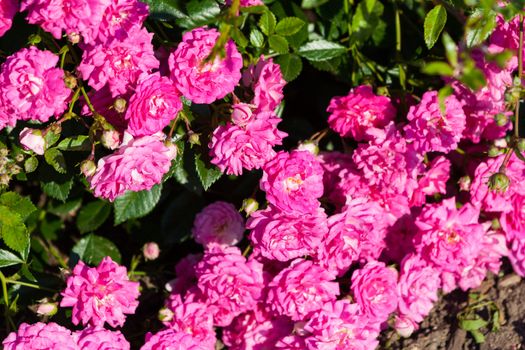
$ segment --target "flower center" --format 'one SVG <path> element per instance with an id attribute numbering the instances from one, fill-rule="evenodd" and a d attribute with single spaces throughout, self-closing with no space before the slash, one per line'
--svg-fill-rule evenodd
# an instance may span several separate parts
<path id="1" fill-rule="evenodd" d="M 167 109 L 168 106 L 165 100 L 160 96 L 154 95 L 156 96 L 151 97 L 149 101 L 149 114 L 152 115 L 156 115 L 160 112 L 159 111 Z"/>
<path id="2" fill-rule="evenodd" d="M 300 187 L 302 185 L 303 181 L 300 175 L 301 174 L 296 174 L 296 175 L 292 177 L 288 177 L 284 182 L 284 186 L 286 191 L 288 192 L 297 191 Z"/>

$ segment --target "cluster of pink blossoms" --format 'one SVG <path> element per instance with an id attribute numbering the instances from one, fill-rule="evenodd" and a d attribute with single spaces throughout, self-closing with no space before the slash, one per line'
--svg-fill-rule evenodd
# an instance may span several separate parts
<path id="1" fill-rule="evenodd" d="M 139 283 L 128 280 L 126 268 L 115 263 L 110 257 L 105 257 L 97 267 L 91 268 L 85 265 L 82 261 L 78 263 L 67 280 L 67 287 L 62 293 L 63 298 L 60 305 L 64 307 L 73 306 L 72 321 L 75 325 L 81 323 L 87 328 L 73 332 L 55 323 L 22 324 L 17 331 L 9 334 L 2 344 L 5 350 L 89 350 L 112 349 L 130 350 L 130 345 L 120 331 L 109 330 L 104 328 L 105 321 L 112 327 L 123 326 L 127 314 L 133 314 L 138 305 Z"/>

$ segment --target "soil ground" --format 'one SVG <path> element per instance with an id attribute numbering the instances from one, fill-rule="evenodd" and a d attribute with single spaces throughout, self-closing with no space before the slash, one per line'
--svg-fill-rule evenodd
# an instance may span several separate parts
<path id="1" fill-rule="evenodd" d="M 483 296 L 483 303 L 496 307 L 499 312 L 499 330 L 492 331 L 492 324 L 480 329 L 486 339 L 483 343 L 477 344 L 472 335 L 459 327 L 458 315 L 469 308 L 469 293 L 457 291 L 441 297 L 429 316 L 422 323 L 420 329 L 409 338 L 403 339 L 392 333 L 386 335 L 381 344 L 380 349 L 405 350 L 512 350 L 525 349 L 525 280 L 511 272 L 510 266 L 503 269 L 508 272 L 499 276 L 491 275 L 486 279 L 480 287 L 470 293 L 478 293 Z M 477 309 L 477 314 L 484 319 L 489 319 L 491 314 L 486 307 Z"/>

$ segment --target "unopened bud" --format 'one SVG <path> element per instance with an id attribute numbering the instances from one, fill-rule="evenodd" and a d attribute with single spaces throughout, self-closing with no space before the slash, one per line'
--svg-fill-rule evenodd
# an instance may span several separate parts
<path id="1" fill-rule="evenodd" d="M 301 142 L 298 146 L 297 149 L 301 151 L 307 151 L 314 155 L 318 155 L 319 153 L 319 148 L 316 142 L 310 141 L 303 141 L 305 142 Z"/>
<path id="2" fill-rule="evenodd" d="M 75 77 L 70 73 L 66 72 L 66 74 L 64 78 L 65 85 L 70 89 L 74 89 L 76 88 L 78 83 L 76 77 Z"/>
<path id="3" fill-rule="evenodd" d="M 124 98 L 118 97 L 114 102 L 113 106 L 116 112 L 117 111 L 119 113 L 124 113 L 126 110 L 127 106 L 127 102 Z"/>
<path id="4" fill-rule="evenodd" d="M 23 154 L 21 153 L 19 153 L 15 155 L 14 160 L 19 163 L 23 162 L 25 158 Z"/>
<path id="5" fill-rule="evenodd" d="M 164 322 L 168 322 L 172 320 L 174 316 L 174 314 L 170 309 L 166 308 L 163 308 L 159 310 L 158 317 L 159 321 Z"/>
<path id="6" fill-rule="evenodd" d="M 458 182 L 460 190 L 462 191 L 466 191 L 466 192 L 470 191 L 471 182 L 471 178 L 467 175 L 460 178 Z"/>
<path id="7" fill-rule="evenodd" d="M 40 43 L 42 39 L 40 35 L 36 34 L 33 34 L 29 36 L 28 41 L 30 45 L 36 45 Z"/>
<path id="8" fill-rule="evenodd" d="M 505 115 L 500 113 L 501 114 L 498 114 L 494 117 L 497 125 L 501 127 L 504 126 L 509 123 L 509 119 L 508 116 Z"/>
<path id="9" fill-rule="evenodd" d="M 498 157 L 499 155 L 503 153 L 503 150 L 497 147 L 493 146 L 491 146 L 488 151 L 488 156 L 491 157 Z"/>
<path id="10" fill-rule="evenodd" d="M 394 323 L 394 327 L 398 334 L 403 337 L 410 337 L 414 331 L 415 330 L 415 326 L 413 321 L 406 317 L 402 316 L 397 316 Z"/>
<path id="11" fill-rule="evenodd" d="M 69 35 L 68 33 L 68 38 L 71 43 L 76 44 L 80 42 L 80 35 L 77 33 L 70 33 Z"/>
<path id="12" fill-rule="evenodd" d="M 516 145 L 517 145 L 518 150 L 521 152 L 525 152 L 525 139 L 523 138 L 522 138 L 518 140 Z"/>
<path id="13" fill-rule="evenodd" d="M 200 138 L 199 134 L 192 132 L 194 131 L 189 131 L 188 134 L 188 139 L 190 144 L 193 145 L 200 145 Z"/>
<path id="14" fill-rule="evenodd" d="M 45 302 L 40 304 L 39 304 L 36 309 L 36 313 L 39 315 L 44 316 L 53 316 L 58 310 L 57 303 Z"/>
<path id="15" fill-rule="evenodd" d="M 96 165 L 95 165 L 94 161 L 90 160 L 85 160 L 81 163 L 80 167 L 81 173 L 87 178 L 88 178 L 94 175 L 97 169 Z"/>
<path id="16" fill-rule="evenodd" d="M 62 132 L 62 126 L 60 124 L 54 123 L 49 126 L 48 132 L 51 132 L 58 135 L 59 134 Z"/>
<path id="17" fill-rule="evenodd" d="M 154 242 L 148 242 L 150 243 L 146 243 L 143 247 L 143 253 L 145 260 L 153 260 L 157 259 L 160 253 L 160 250 L 158 244 Z"/>
<path id="18" fill-rule="evenodd" d="M 8 168 L 8 172 L 12 175 L 16 175 L 20 173 L 22 169 L 21 167 L 15 164 L 10 164 Z"/>
<path id="19" fill-rule="evenodd" d="M 167 153 L 168 158 L 172 160 L 176 158 L 178 154 L 178 148 L 176 144 L 168 140 L 169 141 L 165 141 L 164 145 L 168 148 L 169 152 L 168 155 Z"/>
<path id="20" fill-rule="evenodd" d="M 254 212 L 258 210 L 259 206 L 259 204 L 255 199 L 251 198 L 243 199 L 242 210 L 245 211 L 246 215 L 249 216 Z"/>
<path id="21" fill-rule="evenodd" d="M 489 180 L 488 181 L 488 187 L 493 191 L 499 192 L 500 193 L 504 193 L 508 188 L 510 184 L 510 180 L 506 174 L 502 172 L 497 172 L 490 176 Z"/>
<path id="22" fill-rule="evenodd" d="M 491 223 L 491 228 L 494 230 L 499 230 L 501 227 L 500 221 L 496 218 L 494 218 Z"/>
<path id="23" fill-rule="evenodd" d="M 118 131 L 114 130 L 104 130 L 101 137 L 101 142 L 103 146 L 111 150 L 113 150 L 117 149 L 120 145 L 120 134 Z"/>
<path id="24" fill-rule="evenodd" d="M 27 151 L 32 151 L 39 155 L 43 155 L 47 147 L 47 142 L 42 134 L 41 130 L 36 129 L 24 128 L 21 132 L 19 136 L 19 141 L 23 149 Z"/>
<path id="25" fill-rule="evenodd" d="M 498 147 L 499 148 L 507 148 L 507 140 L 504 138 L 501 138 L 494 140 L 494 146 Z"/>
<path id="26" fill-rule="evenodd" d="M 247 125 L 253 118 L 253 114 L 252 110 L 251 105 L 244 103 L 233 104 L 233 109 L 231 117 L 232 118 L 232 122 L 241 127 Z"/>

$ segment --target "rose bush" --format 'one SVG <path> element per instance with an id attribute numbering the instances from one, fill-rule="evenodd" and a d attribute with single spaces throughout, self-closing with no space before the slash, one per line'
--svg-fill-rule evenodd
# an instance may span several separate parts
<path id="1" fill-rule="evenodd" d="M 500 274 L 507 259 L 517 275 L 525 276 L 525 145 L 519 111 L 524 81 L 523 1 L 418 2 L 391 0 L 305 0 L 283 1 L 51 0 L 4 1 L 0 6 L 0 220 L 1 339 L 4 349 L 153 349 L 158 350 L 373 349 L 394 333 L 406 338 L 416 331 L 442 295 L 458 290 L 467 292 L 480 286 L 489 273 Z M 461 18 L 461 26 L 446 17 Z"/>

